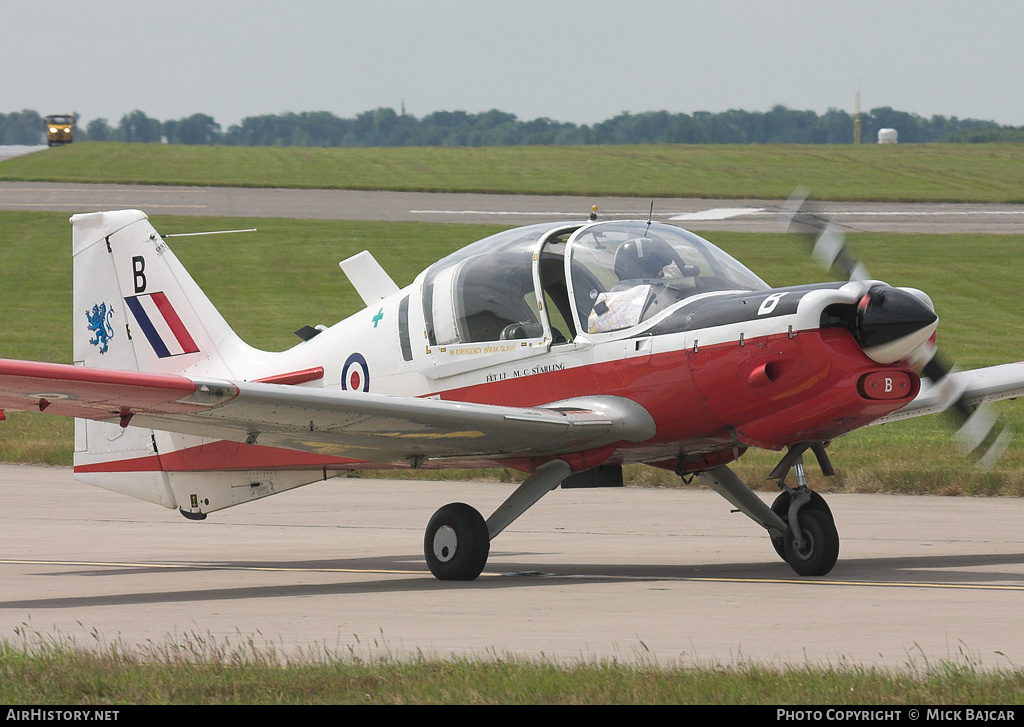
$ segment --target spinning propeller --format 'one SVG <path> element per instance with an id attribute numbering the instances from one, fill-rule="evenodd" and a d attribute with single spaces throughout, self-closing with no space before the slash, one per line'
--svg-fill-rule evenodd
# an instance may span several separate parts
<path id="1" fill-rule="evenodd" d="M 808 191 L 799 187 L 784 205 L 781 213 L 788 231 L 803 234 L 813 241 L 812 256 L 826 268 L 860 286 L 856 316 L 851 316 L 848 326 L 869 357 L 881 363 L 893 363 L 904 359 L 928 381 L 941 402 L 941 408 L 950 412 L 958 426 L 952 440 L 973 460 L 979 471 L 987 472 L 998 460 L 1012 439 L 1012 431 L 1000 422 L 991 403 L 973 407 L 964 396 L 967 380 L 958 381 L 954 367 L 937 354 L 933 332 L 938 320 L 931 306 L 909 291 L 890 287 L 871 280 L 865 267 L 846 244 L 844 233 L 836 224 L 805 207 Z"/>

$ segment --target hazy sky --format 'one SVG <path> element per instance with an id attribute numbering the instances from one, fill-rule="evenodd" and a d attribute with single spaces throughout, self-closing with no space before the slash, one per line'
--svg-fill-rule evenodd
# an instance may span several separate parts
<path id="1" fill-rule="evenodd" d="M 32 108 L 42 114 L 77 111 L 84 122 L 103 116 L 113 125 L 135 108 L 164 121 L 207 112 L 225 129 L 249 115 L 324 110 L 346 117 L 384 105 L 419 117 L 436 110 L 479 112 L 497 107 L 526 120 L 540 117 L 591 124 L 627 111 L 766 110 L 776 104 L 823 113 L 832 106 L 852 112 L 858 90 L 863 110 L 885 106 L 926 116 L 937 114 L 1024 126 L 1024 1 L 1020 0 L 587 0 L 289 0 L 133 0 L 47 1 L 0 0 L 0 113 Z"/>

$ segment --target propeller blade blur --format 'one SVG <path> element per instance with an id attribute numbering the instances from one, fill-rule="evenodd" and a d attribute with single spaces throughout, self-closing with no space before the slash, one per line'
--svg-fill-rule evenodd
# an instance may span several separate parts
<path id="1" fill-rule="evenodd" d="M 937 324 L 937 318 L 930 308 L 907 292 L 885 286 L 870 287 L 867 269 L 846 244 L 844 233 L 836 224 L 816 212 L 808 203 L 808 190 L 801 186 L 795 190 L 779 212 L 786 230 L 810 238 L 813 257 L 826 269 L 853 282 L 864 282 L 866 286 L 852 332 L 867 354 L 874 360 L 890 363 L 908 357 L 912 366 L 940 392 L 946 408 L 955 421 L 954 443 L 972 460 L 980 471 L 986 472 L 995 464 L 1012 440 L 1012 430 L 1000 423 L 995 409 L 989 404 L 973 407 L 964 400 L 962 391 L 948 375 L 955 368 L 940 357 L 935 347 L 932 332 Z M 908 341 L 913 353 L 907 357 Z"/>

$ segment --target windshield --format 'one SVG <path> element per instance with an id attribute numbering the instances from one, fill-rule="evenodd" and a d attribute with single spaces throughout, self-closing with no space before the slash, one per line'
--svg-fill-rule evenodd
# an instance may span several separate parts
<path id="1" fill-rule="evenodd" d="M 667 224 L 634 221 L 604 223 L 583 228 L 570 240 L 567 273 L 571 281 L 580 329 L 592 333 L 614 331 L 634 326 L 694 295 L 715 291 L 744 291 L 765 290 L 770 287 L 757 276 L 722 250 L 695 234 Z"/>

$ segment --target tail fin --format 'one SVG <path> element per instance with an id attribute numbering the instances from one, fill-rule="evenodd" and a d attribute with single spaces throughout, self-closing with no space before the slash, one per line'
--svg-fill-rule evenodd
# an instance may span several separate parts
<path id="1" fill-rule="evenodd" d="M 141 211 L 129 210 L 74 215 L 71 219 L 73 227 L 74 316 L 74 361 L 91 367 L 177 374 L 187 369 L 195 374 L 234 378 L 238 366 L 252 356 L 253 350 L 242 342 L 198 286 Z"/>
<path id="2" fill-rule="evenodd" d="M 73 231 L 74 362 L 88 367 L 162 373 L 183 373 L 237 379 L 255 352 L 238 338 L 140 210 L 79 214 L 72 217 Z M 169 452 L 201 443 L 199 438 L 179 436 L 135 426 L 123 428 L 114 422 L 75 420 L 75 476 L 82 481 L 170 507 L 181 506 L 172 480 L 160 459 Z"/>

